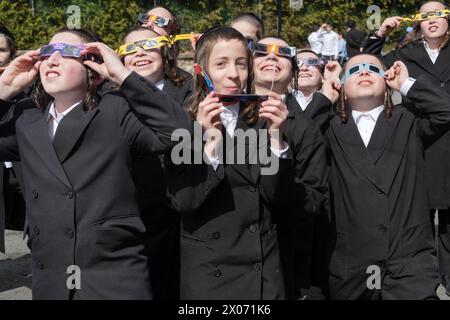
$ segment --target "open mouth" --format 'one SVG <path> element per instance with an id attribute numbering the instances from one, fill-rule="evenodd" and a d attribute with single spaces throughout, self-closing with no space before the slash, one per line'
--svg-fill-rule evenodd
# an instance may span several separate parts
<path id="1" fill-rule="evenodd" d="M 142 61 L 138 61 L 133 64 L 134 67 L 139 67 L 146 66 L 152 63 L 150 60 L 140 60 Z"/>
<path id="2" fill-rule="evenodd" d="M 276 66 L 271 65 L 267 65 L 260 69 L 265 72 L 267 71 L 272 72 L 278 73 L 279 71 L 280 73 L 280 68 Z"/>
<path id="3" fill-rule="evenodd" d="M 56 71 L 55 71 L 51 70 L 53 71 L 47 71 L 45 74 L 46 78 L 49 79 L 56 78 L 60 76 L 60 73 Z"/>
<path id="4" fill-rule="evenodd" d="M 308 74 L 299 74 L 299 78 L 312 78 L 312 75 Z"/>
<path id="5" fill-rule="evenodd" d="M 438 27 L 436 26 L 430 26 L 429 29 L 430 32 L 434 32 L 438 30 Z"/>

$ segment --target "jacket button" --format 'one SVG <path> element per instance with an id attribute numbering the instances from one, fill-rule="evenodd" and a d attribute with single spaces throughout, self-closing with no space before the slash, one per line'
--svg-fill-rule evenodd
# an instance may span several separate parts
<path id="1" fill-rule="evenodd" d="M 213 239 L 216 239 L 217 240 L 221 238 L 221 233 L 219 232 L 214 232 L 213 235 Z"/>
<path id="2" fill-rule="evenodd" d="M 38 261 L 36 264 L 37 268 L 41 270 L 43 270 L 44 269 L 44 265 L 40 262 Z"/>
<path id="3" fill-rule="evenodd" d="M 445 87 L 445 82 L 443 82 L 439 85 L 442 87 Z"/>
<path id="4" fill-rule="evenodd" d="M 378 226 L 379 231 L 383 232 L 387 232 L 388 229 L 386 225 L 382 224 Z"/>
<path id="5" fill-rule="evenodd" d="M 35 199 L 37 199 L 39 195 L 39 192 L 35 190 L 33 190 L 32 193 L 32 197 Z"/>
<path id="6" fill-rule="evenodd" d="M 33 234 L 35 235 L 39 235 L 40 231 L 38 227 L 36 225 L 33 229 Z"/>
<path id="7" fill-rule="evenodd" d="M 251 192 L 255 192 L 256 191 L 256 187 L 254 186 L 250 186 L 249 189 Z"/>
<path id="8" fill-rule="evenodd" d="M 257 229 L 258 228 L 254 225 L 250 225 L 249 228 L 248 228 L 251 233 L 256 233 Z"/>
<path id="9" fill-rule="evenodd" d="M 66 229 L 65 235 L 66 235 L 68 239 L 72 239 L 74 236 L 74 231 L 70 229 L 68 229 L 67 231 Z"/>
<path id="10" fill-rule="evenodd" d="M 217 270 L 214 270 L 214 276 L 217 277 L 221 277 L 222 273 L 223 272 L 219 269 L 215 269 Z"/>
<path id="11" fill-rule="evenodd" d="M 253 270 L 257 272 L 259 272 L 261 269 L 261 265 L 258 263 L 257 263 L 253 265 Z"/>
<path id="12" fill-rule="evenodd" d="M 380 262 L 379 266 L 381 269 L 385 269 L 387 266 L 387 262 L 384 260 Z"/>
<path id="13" fill-rule="evenodd" d="M 67 197 L 68 199 L 72 199 L 74 196 L 74 192 L 73 191 L 69 191 L 68 193 L 67 191 Z"/>

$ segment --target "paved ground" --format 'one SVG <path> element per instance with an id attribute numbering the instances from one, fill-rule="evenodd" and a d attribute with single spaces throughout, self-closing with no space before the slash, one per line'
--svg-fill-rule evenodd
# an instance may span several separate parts
<path id="1" fill-rule="evenodd" d="M 10 231 L 6 230 L 6 255 L 0 253 L 0 300 L 31 300 L 31 277 L 30 258 L 29 251 L 26 245 L 26 240 L 22 240 L 22 232 Z"/>

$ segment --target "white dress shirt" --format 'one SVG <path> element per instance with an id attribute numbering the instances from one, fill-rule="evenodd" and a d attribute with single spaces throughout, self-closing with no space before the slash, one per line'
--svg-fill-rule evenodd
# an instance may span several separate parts
<path id="1" fill-rule="evenodd" d="M 57 128 L 60 122 L 63 118 L 65 116 L 71 111 L 78 105 L 83 101 L 81 99 L 80 101 L 74 104 L 63 112 L 62 113 L 58 113 L 55 108 L 54 106 L 54 102 L 53 101 L 50 107 L 47 120 L 50 139 L 53 141 Z"/>
<path id="2" fill-rule="evenodd" d="M 316 54 L 320 55 L 322 51 L 323 42 L 323 38 L 321 32 L 319 31 L 315 31 L 310 34 L 307 39 L 310 45 L 312 52 L 313 50 Z"/>
<path id="3" fill-rule="evenodd" d="M 224 111 L 220 115 L 220 117 L 222 124 L 225 128 L 228 134 L 233 138 L 239 114 L 240 104 L 238 103 L 230 106 L 224 107 Z M 284 158 L 288 157 L 289 145 L 285 142 L 282 150 L 275 149 L 271 147 L 270 148 L 273 154 L 279 158 Z M 215 171 L 221 163 L 219 157 L 212 158 L 208 157 L 208 158 Z"/>
<path id="4" fill-rule="evenodd" d="M 323 32 L 323 45 L 321 54 L 324 56 L 329 56 L 338 57 L 339 49 L 339 38 L 337 33 L 333 31 L 329 31 L 331 32 Z"/>
<path id="5" fill-rule="evenodd" d="M 295 97 L 302 110 L 305 111 L 311 101 L 312 101 L 314 93 L 308 96 L 306 96 L 299 90 L 297 91 L 293 91 Z"/>
<path id="6" fill-rule="evenodd" d="M 423 41 L 424 47 L 430 58 L 433 63 L 433 65 L 436 61 L 438 57 L 440 52 L 439 48 L 434 50 L 430 48 L 429 44 L 425 41 Z"/>
<path id="7" fill-rule="evenodd" d="M 155 84 L 155 85 L 158 89 L 162 91 L 164 87 L 165 81 L 164 79 L 162 80 Z"/>
<path id="8" fill-rule="evenodd" d="M 384 109 L 384 105 L 375 108 L 367 112 L 361 112 L 354 110 L 352 111 L 352 115 L 361 137 L 366 147 L 368 146 L 369 142 L 378 118 L 380 114 Z"/>

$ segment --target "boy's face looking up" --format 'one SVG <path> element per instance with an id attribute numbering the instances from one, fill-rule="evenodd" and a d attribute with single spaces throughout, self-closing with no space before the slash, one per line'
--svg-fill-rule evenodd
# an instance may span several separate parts
<path id="1" fill-rule="evenodd" d="M 385 79 L 379 75 L 368 71 L 369 70 L 362 70 L 361 72 L 351 75 L 344 84 L 345 96 L 352 109 L 364 112 L 365 111 L 369 111 L 383 104 L 385 99 L 386 87 Z M 376 65 L 383 71 L 383 67 L 381 63 L 376 57 L 369 55 L 357 55 L 349 60 L 346 65 L 345 70 L 346 71 L 355 65 L 363 63 Z"/>

